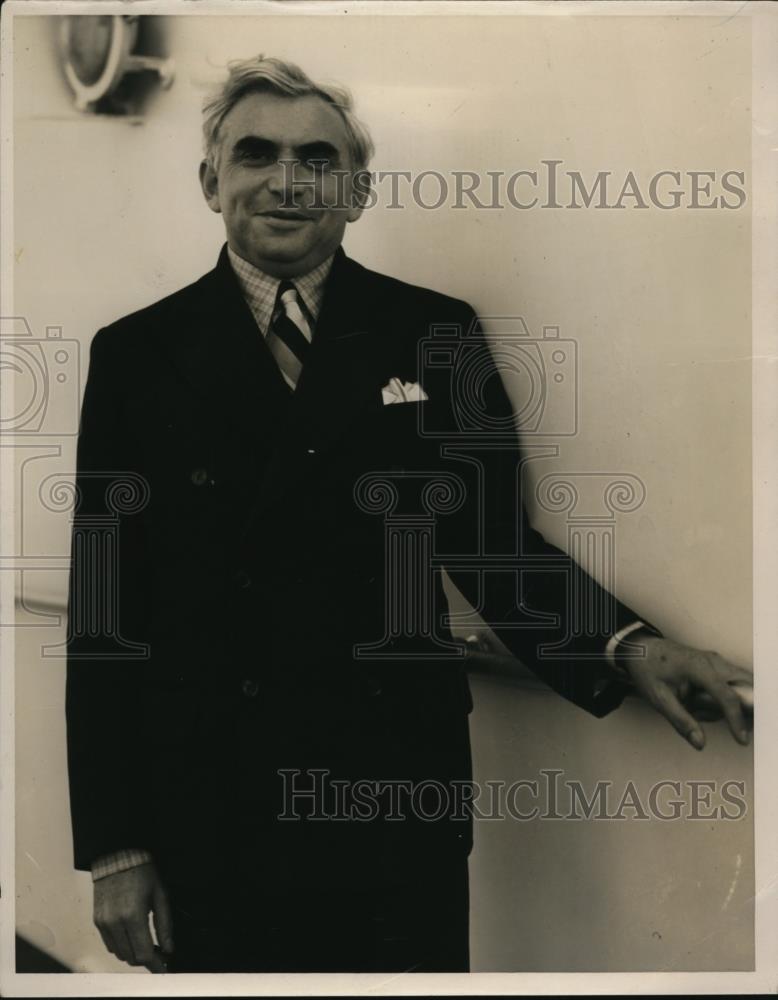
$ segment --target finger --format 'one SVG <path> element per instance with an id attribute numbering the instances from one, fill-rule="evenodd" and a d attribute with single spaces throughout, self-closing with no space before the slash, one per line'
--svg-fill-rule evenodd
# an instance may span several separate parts
<path id="1" fill-rule="evenodd" d="M 717 721 L 723 717 L 723 713 L 710 694 L 705 690 L 695 692 L 691 700 L 685 703 L 696 719 L 706 718 L 711 721 Z M 753 688 L 734 680 L 728 684 L 739 699 L 748 721 L 753 714 Z"/>
<path id="2" fill-rule="evenodd" d="M 153 893 L 152 902 L 154 927 L 158 943 L 164 953 L 172 953 L 174 949 L 172 915 L 169 901 L 166 891 L 158 884 Z"/>
<path id="3" fill-rule="evenodd" d="M 738 697 L 741 703 L 744 712 L 753 716 L 754 706 L 754 695 L 753 686 L 742 684 L 739 682 L 733 682 L 730 685 Z"/>
<path id="4" fill-rule="evenodd" d="M 710 671 L 706 670 L 699 673 L 699 683 L 712 697 L 717 703 L 722 711 L 732 733 L 736 740 L 742 744 L 747 744 L 749 740 L 748 730 L 742 708 L 741 700 L 732 688 Z"/>
<path id="5" fill-rule="evenodd" d="M 725 661 L 727 663 L 729 670 L 727 679 L 729 683 L 745 683 L 753 688 L 754 677 L 753 672 L 744 668 Z"/>
<path id="6" fill-rule="evenodd" d="M 167 972 L 167 964 L 162 954 L 156 951 L 151 961 L 145 965 L 149 972 L 157 974 Z"/>
<path id="7" fill-rule="evenodd" d="M 131 941 L 126 928 L 125 924 L 121 922 L 113 925 L 112 930 L 112 935 L 114 943 L 116 947 L 115 954 L 117 958 L 126 963 L 132 965 L 136 965 L 137 963 Z"/>
<path id="8" fill-rule="evenodd" d="M 702 729 L 691 714 L 686 710 L 670 687 L 663 683 L 658 683 L 647 690 L 648 698 L 659 713 L 663 715 L 683 738 L 687 740 L 695 749 L 702 750 L 705 745 L 705 737 Z"/>
<path id="9" fill-rule="evenodd" d="M 118 957 L 116 945 L 115 943 L 109 926 L 94 922 L 97 929 L 108 952 Z"/>
<path id="10" fill-rule="evenodd" d="M 714 666 L 718 674 L 728 683 L 737 682 L 746 683 L 753 686 L 753 672 L 728 660 L 717 653 L 713 652 L 708 654 L 710 658 L 714 661 Z"/>
<path id="11" fill-rule="evenodd" d="M 154 946 L 147 917 L 137 917 L 125 922 L 125 927 L 134 956 L 135 964 L 145 965 L 154 959 Z"/>

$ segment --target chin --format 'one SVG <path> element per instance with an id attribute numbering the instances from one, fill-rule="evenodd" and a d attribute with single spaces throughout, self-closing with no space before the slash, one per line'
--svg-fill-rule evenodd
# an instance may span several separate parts
<path id="1" fill-rule="evenodd" d="M 305 260 L 309 254 L 309 250 L 303 250 L 288 248 L 274 248 L 271 250 L 266 250 L 262 257 L 267 260 L 289 263 Z"/>
<path id="2" fill-rule="evenodd" d="M 313 248 L 297 244 L 292 240 L 278 239 L 280 240 L 266 241 L 259 245 L 253 245 L 252 249 L 254 258 L 289 263 L 302 259 L 309 255 Z"/>

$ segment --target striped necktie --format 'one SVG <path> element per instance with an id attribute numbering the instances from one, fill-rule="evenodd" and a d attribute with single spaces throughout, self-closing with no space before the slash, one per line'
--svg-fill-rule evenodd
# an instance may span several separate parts
<path id="1" fill-rule="evenodd" d="M 279 286 L 272 320 L 267 337 L 267 344 L 278 364 L 284 379 L 294 392 L 307 354 L 310 348 L 312 337 L 311 328 L 302 310 L 297 291 L 293 283 L 283 280 Z"/>

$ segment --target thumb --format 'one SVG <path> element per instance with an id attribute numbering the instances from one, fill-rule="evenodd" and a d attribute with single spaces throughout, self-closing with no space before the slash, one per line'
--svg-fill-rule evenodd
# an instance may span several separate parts
<path id="1" fill-rule="evenodd" d="M 163 952 L 172 953 L 174 948 L 172 929 L 172 915 L 169 901 L 166 891 L 158 881 L 152 894 L 153 923 L 158 943 Z"/>

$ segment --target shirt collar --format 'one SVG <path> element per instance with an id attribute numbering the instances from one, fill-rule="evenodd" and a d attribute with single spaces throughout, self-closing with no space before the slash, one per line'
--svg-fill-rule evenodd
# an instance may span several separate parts
<path id="1" fill-rule="evenodd" d="M 251 310 L 263 336 L 268 333 L 281 279 L 267 274 L 237 254 L 228 245 L 228 256 L 244 297 Z M 324 286 L 333 262 L 334 254 L 307 273 L 292 279 L 299 296 L 314 322 L 318 317 L 324 292 Z"/>

